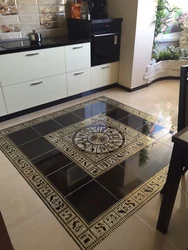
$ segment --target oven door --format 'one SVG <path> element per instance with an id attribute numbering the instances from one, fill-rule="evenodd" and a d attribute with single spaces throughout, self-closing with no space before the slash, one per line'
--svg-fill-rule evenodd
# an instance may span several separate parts
<path id="1" fill-rule="evenodd" d="M 91 51 L 92 55 L 91 54 L 92 62 L 91 61 L 92 66 L 94 66 L 109 63 L 119 61 L 120 53 L 120 44 L 121 34 L 119 33 L 109 33 L 107 34 L 93 34 L 92 37 L 92 47 Z"/>

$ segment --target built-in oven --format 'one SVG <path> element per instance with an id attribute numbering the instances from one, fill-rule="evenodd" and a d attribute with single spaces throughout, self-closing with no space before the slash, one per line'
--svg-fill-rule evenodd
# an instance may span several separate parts
<path id="1" fill-rule="evenodd" d="M 91 24 L 91 40 L 92 38 L 91 47 L 91 62 L 92 66 L 95 66 L 108 63 L 119 61 L 120 55 L 121 33 L 121 29 L 122 19 L 102 19 L 100 20 L 93 20 Z"/>

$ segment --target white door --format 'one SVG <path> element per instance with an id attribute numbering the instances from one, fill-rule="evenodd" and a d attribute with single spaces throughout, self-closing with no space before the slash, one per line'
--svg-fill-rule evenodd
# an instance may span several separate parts
<path id="1" fill-rule="evenodd" d="M 92 67 L 91 70 L 91 85 L 92 89 L 94 89 L 99 88 L 104 86 L 103 75 L 103 71 L 101 66 L 94 66 L 96 67 Z"/>

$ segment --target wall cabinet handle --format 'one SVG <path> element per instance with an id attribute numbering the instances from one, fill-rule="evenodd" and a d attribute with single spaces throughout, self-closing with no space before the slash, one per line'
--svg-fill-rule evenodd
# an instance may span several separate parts
<path id="1" fill-rule="evenodd" d="M 102 67 L 102 69 L 106 69 L 111 67 L 109 66 L 105 66 L 107 67 Z"/>
<path id="2" fill-rule="evenodd" d="M 73 49 L 80 49 L 84 47 L 82 46 L 78 46 L 80 47 L 73 47 Z"/>
<path id="3" fill-rule="evenodd" d="M 78 76 L 79 75 L 84 74 L 84 72 L 79 72 L 81 73 L 75 73 L 74 76 Z"/>
<path id="4" fill-rule="evenodd" d="M 30 53 L 32 54 L 27 54 L 25 55 L 26 57 L 39 55 L 39 53 Z"/>
<path id="5" fill-rule="evenodd" d="M 30 86 L 40 85 L 39 84 L 43 83 L 43 81 L 39 81 L 41 82 L 31 83 Z"/>

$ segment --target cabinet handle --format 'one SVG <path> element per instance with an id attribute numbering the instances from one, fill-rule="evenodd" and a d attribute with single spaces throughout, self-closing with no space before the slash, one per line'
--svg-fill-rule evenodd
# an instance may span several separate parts
<path id="1" fill-rule="evenodd" d="M 111 67 L 109 66 L 105 66 L 107 67 L 102 67 L 102 69 L 106 69 Z"/>
<path id="2" fill-rule="evenodd" d="M 80 75 L 85 73 L 83 72 L 79 72 L 81 73 L 75 73 L 74 76 Z"/>
<path id="3" fill-rule="evenodd" d="M 80 49 L 84 47 L 82 46 L 78 46 L 80 47 L 73 47 L 73 49 Z"/>
<path id="4" fill-rule="evenodd" d="M 26 57 L 39 55 L 39 53 L 34 53 L 30 54 L 27 54 L 25 55 Z"/>
<path id="5" fill-rule="evenodd" d="M 39 84 L 43 83 L 43 81 L 39 81 L 41 82 L 31 83 L 30 86 L 40 85 Z"/>

